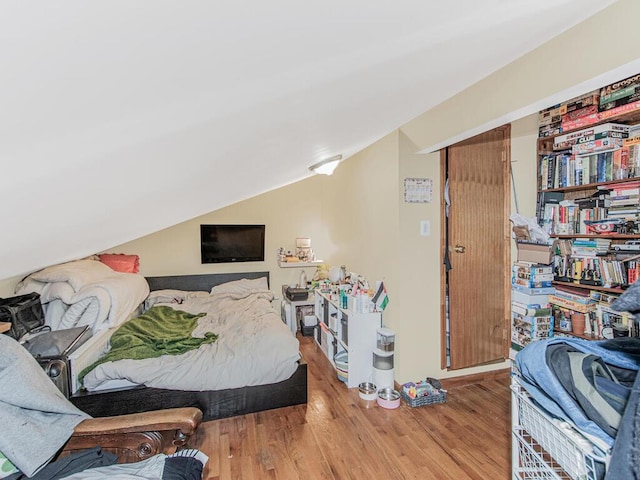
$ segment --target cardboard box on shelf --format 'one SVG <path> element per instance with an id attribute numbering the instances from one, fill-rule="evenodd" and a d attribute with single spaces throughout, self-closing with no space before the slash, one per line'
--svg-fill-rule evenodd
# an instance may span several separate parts
<path id="1" fill-rule="evenodd" d="M 540 125 L 545 125 L 554 121 L 561 121 L 561 116 L 567 113 L 567 105 L 556 105 L 556 106 L 540 111 L 538 119 Z M 558 120 L 550 120 L 554 118 Z"/>
<path id="2" fill-rule="evenodd" d="M 516 243 L 518 252 L 517 259 L 519 261 L 523 261 L 543 264 L 547 265 L 552 263 L 555 246 L 555 241 L 552 245 L 535 243 L 531 242 L 526 242 L 518 240 Z"/>
<path id="3" fill-rule="evenodd" d="M 600 96 L 600 90 L 595 90 L 574 98 L 564 102 L 567 108 L 567 112 L 568 112 L 584 108 L 590 105 L 598 105 Z"/>
<path id="4" fill-rule="evenodd" d="M 635 75 L 608 85 L 601 88 L 599 104 L 602 105 L 630 95 L 634 93 L 636 89 L 640 84 L 640 74 Z"/>
<path id="5" fill-rule="evenodd" d="M 599 115 L 601 119 L 605 119 L 609 118 L 626 113 L 638 110 L 640 109 L 640 100 L 606 110 L 600 112 Z"/>
<path id="6" fill-rule="evenodd" d="M 589 126 L 599 122 L 601 119 L 600 113 L 596 113 L 588 115 L 572 120 L 563 121 L 561 125 L 562 131 L 564 132 L 579 128 L 581 128 Z"/>
<path id="7" fill-rule="evenodd" d="M 573 155 L 583 155 L 598 152 L 600 151 L 616 149 L 622 147 L 623 143 L 623 138 L 602 138 L 597 140 L 589 141 L 582 143 L 577 143 L 571 147 Z"/>
<path id="8" fill-rule="evenodd" d="M 589 106 L 568 112 L 562 116 L 562 122 L 574 121 L 584 117 L 598 113 L 598 105 L 589 105 Z"/>

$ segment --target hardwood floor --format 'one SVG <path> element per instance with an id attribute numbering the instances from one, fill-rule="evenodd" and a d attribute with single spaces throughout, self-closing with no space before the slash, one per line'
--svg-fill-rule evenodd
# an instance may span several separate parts
<path id="1" fill-rule="evenodd" d="M 450 387 L 446 403 L 412 408 L 403 403 L 397 410 L 386 410 L 376 405 L 368 406 L 359 398 L 357 389 L 348 389 L 336 377 L 329 363 L 310 337 L 300 337 L 302 352 L 309 365 L 308 404 L 204 423 L 190 444 L 210 456 L 203 477 L 209 479 L 302 479 L 306 480 L 325 479 L 457 479 L 497 480 L 510 478 L 510 395 L 507 374 L 481 383 Z"/>

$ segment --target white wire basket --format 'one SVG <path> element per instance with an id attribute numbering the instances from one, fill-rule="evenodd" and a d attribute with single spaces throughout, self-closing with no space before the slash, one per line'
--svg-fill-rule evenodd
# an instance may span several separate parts
<path id="1" fill-rule="evenodd" d="M 514 376 L 511 387 L 513 394 L 513 424 L 512 428 L 513 442 L 513 479 L 541 479 L 602 480 L 608 464 L 609 455 L 604 453 L 569 423 L 551 417 L 536 405 Z"/>

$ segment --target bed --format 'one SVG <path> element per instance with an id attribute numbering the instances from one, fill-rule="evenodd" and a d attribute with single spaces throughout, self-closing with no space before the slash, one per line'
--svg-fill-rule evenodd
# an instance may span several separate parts
<path id="1" fill-rule="evenodd" d="M 231 372 L 221 381 L 209 387 L 204 383 L 192 387 L 181 380 L 188 375 L 179 373 L 167 384 L 163 382 L 163 375 L 154 374 L 174 370 L 170 365 L 163 368 L 154 367 L 152 362 L 165 362 L 168 357 L 132 361 L 141 364 L 145 363 L 150 382 L 145 378 L 125 375 L 119 379 L 119 367 L 115 367 L 116 374 L 112 375 L 115 366 L 133 360 L 122 360 L 104 363 L 91 370 L 83 379 L 91 390 L 80 388 L 79 374 L 103 355 L 110 342 L 113 331 L 120 326 L 120 320 L 113 325 L 107 322 L 81 347 L 69 357 L 73 387 L 70 399 L 73 404 L 94 417 L 108 416 L 167 408 L 190 406 L 199 408 L 203 413 L 205 421 L 275 408 L 307 403 L 307 366 L 300 356 L 298 343 L 272 307 L 268 309 L 263 305 L 272 299 L 264 295 L 254 301 L 253 292 L 249 299 L 252 309 L 254 304 L 260 305 L 264 323 L 250 331 L 253 350 L 260 352 L 262 335 L 271 330 L 284 331 L 288 338 L 281 348 L 269 347 L 272 352 L 287 351 L 286 365 L 278 367 L 274 374 L 260 369 L 272 361 L 251 364 L 242 371 Z M 173 307 L 187 313 L 208 314 L 199 320 L 198 328 L 211 316 L 197 302 L 194 306 L 190 302 L 206 299 L 214 286 L 220 294 L 236 295 L 235 291 L 229 292 L 229 285 L 245 282 L 263 282 L 268 285 L 269 272 L 251 272 L 247 273 L 189 275 L 145 278 L 150 294 L 144 298 L 144 308 L 134 309 L 135 314 Z M 189 355 L 201 355 L 200 351 L 206 348 L 226 349 L 224 339 L 230 335 L 223 322 L 210 329 L 221 338 L 177 357 L 189 359 Z M 240 323 L 246 336 L 249 322 Z M 228 324 L 235 322 L 240 313 L 234 313 Z M 213 365 L 209 367 L 200 367 L 202 372 L 215 369 Z M 221 301 L 235 303 L 223 295 Z M 267 358 L 270 352 L 263 350 L 262 354 Z M 295 341 L 295 353 L 290 349 Z M 238 383 L 235 378 L 246 377 Z M 51 286 L 41 289 L 45 293 Z M 181 303 L 173 306 L 177 298 Z M 255 374 L 247 378 L 246 372 Z M 72 304 L 67 310 L 74 310 Z"/>

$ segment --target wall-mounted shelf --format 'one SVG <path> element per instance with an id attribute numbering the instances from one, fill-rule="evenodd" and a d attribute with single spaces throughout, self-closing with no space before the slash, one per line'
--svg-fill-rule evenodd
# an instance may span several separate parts
<path id="1" fill-rule="evenodd" d="M 307 262 L 283 262 L 279 261 L 278 263 L 279 267 L 284 268 L 298 268 L 313 267 L 325 263 L 324 261 L 320 260 L 315 260 L 317 261 Z"/>

